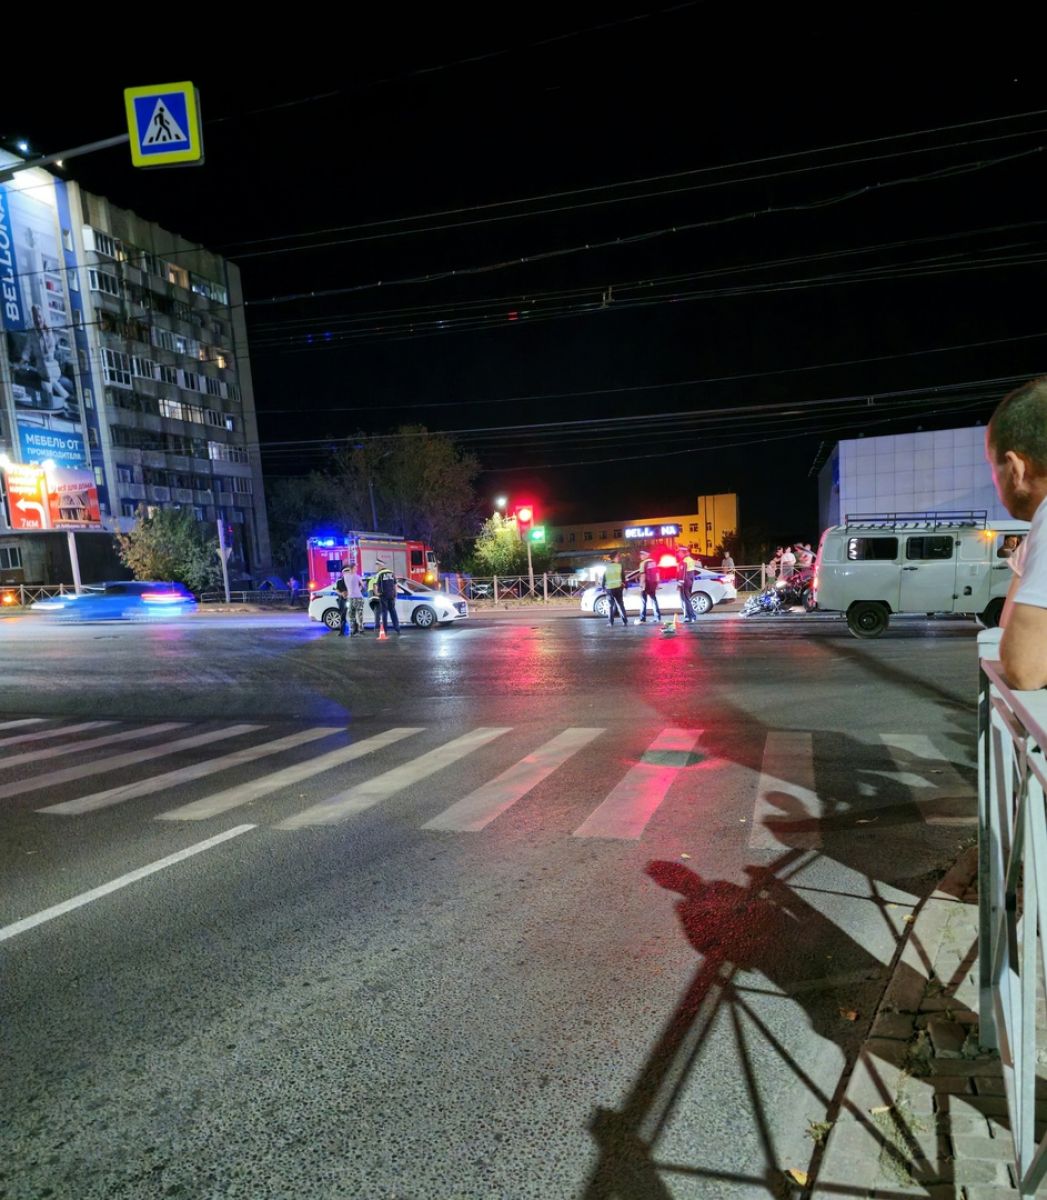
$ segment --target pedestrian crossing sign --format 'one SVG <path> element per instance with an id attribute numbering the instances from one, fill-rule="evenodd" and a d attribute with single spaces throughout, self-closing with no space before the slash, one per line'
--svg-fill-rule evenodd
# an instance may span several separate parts
<path id="1" fill-rule="evenodd" d="M 191 81 L 124 89 L 124 93 L 133 165 L 137 167 L 184 165 L 201 165 L 204 159 L 199 113 L 199 95 Z"/>

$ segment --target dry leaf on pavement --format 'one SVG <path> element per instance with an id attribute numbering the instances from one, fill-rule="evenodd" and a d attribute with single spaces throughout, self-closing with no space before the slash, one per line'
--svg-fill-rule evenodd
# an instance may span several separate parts
<path id="1" fill-rule="evenodd" d="M 793 1181 L 801 1186 L 806 1186 L 809 1178 L 807 1172 L 801 1170 L 796 1168 L 789 1168 L 786 1173 Z"/>

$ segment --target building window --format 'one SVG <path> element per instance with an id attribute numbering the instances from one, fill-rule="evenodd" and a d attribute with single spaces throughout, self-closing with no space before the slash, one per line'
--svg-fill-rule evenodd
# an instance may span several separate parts
<path id="1" fill-rule="evenodd" d="M 235 430 L 235 419 L 231 416 L 226 416 L 224 420 L 224 424 L 227 431 L 234 432 Z"/>
<path id="2" fill-rule="evenodd" d="M 209 409 L 205 410 L 206 422 L 211 425 L 217 427 L 223 427 L 222 413 Z"/>
<path id="3" fill-rule="evenodd" d="M 103 376 L 106 383 L 122 387 L 131 388 L 131 374 L 129 360 L 127 355 L 113 350 L 103 348 L 102 355 Z"/>
<path id="4" fill-rule="evenodd" d="M 223 384 L 218 380 L 206 375 L 205 379 L 207 395 L 221 397 L 223 390 Z"/>
<path id="5" fill-rule="evenodd" d="M 119 278 L 111 274 L 93 269 L 89 269 L 88 273 L 90 289 L 117 298 L 121 295 Z"/>
<path id="6" fill-rule="evenodd" d="M 136 516 L 136 508 L 137 506 L 135 501 L 123 500 L 121 503 L 121 512 L 123 517 L 132 518 Z"/>
<path id="7" fill-rule="evenodd" d="M 214 461 L 238 462 L 242 463 L 247 461 L 246 451 L 239 447 L 227 445 L 223 443 L 209 442 L 208 447 L 209 457 Z"/>
<path id="8" fill-rule="evenodd" d="M 134 483 L 134 472 L 132 466 L 121 464 L 116 464 L 116 472 L 118 482 L 125 483 Z"/>
<path id="9" fill-rule="evenodd" d="M 565 541 L 565 536 L 563 533 L 559 533 L 556 538 L 557 544 L 563 544 Z"/>
<path id="10" fill-rule="evenodd" d="M 157 377 L 161 382 L 169 384 L 177 385 L 178 381 L 178 370 L 165 364 L 158 364 L 157 371 Z"/>
<path id="11" fill-rule="evenodd" d="M 232 478 L 232 489 L 234 493 L 249 494 L 254 493 L 251 478 L 237 477 Z"/>
<path id="12" fill-rule="evenodd" d="M 21 552 L 19 547 L 0 547 L 0 569 L 10 570 L 22 568 Z"/>
<path id="13" fill-rule="evenodd" d="M 622 529 L 614 529 L 614 539 L 621 539 L 622 535 Z"/>
<path id="14" fill-rule="evenodd" d="M 194 372 L 186 371 L 179 371 L 179 385 L 188 390 L 200 392 L 200 385 L 199 378 Z"/>
<path id="15" fill-rule="evenodd" d="M 131 356 L 130 367 L 132 374 L 140 378 L 151 380 L 156 379 L 156 365 L 152 360 L 139 356 Z"/>
<path id="16" fill-rule="evenodd" d="M 165 263 L 166 270 L 165 273 L 167 281 L 170 283 L 188 290 L 189 284 L 188 272 L 183 268 L 171 263 Z"/>
<path id="17" fill-rule="evenodd" d="M 98 253 L 113 259 L 117 258 L 116 244 L 113 238 L 107 234 L 86 226 L 84 232 L 88 235 L 85 240 L 89 249 L 93 249 Z"/>
<path id="18" fill-rule="evenodd" d="M 583 541 L 593 541 L 593 535 L 592 531 L 585 531 L 583 534 Z"/>
<path id="19" fill-rule="evenodd" d="M 568 534 L 568 540 L 571 544 L 576 542 L 576 533 L 572 532 Z"/>
<path id="20" fill-rule="evenodd" d="M 600 540 L 608 540 L 608 533 L 605 529 L 600 532 Z"/>
<path id="21" fill-rule="evenodd" d="M 699 531 L 699 523 L 689 523 L 689 532 L 696 533 Z"/>

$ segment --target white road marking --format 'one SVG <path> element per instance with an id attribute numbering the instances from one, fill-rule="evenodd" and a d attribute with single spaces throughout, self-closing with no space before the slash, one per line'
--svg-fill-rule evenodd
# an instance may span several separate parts
<path id="1" fill-rule="evenodd" d="M 975 766 L 971 754 L 965 755 L 960 747 L 950 742 L 942 749 L 927 735 L 917 734 L 889 733 L 880 735 L 880 740 L 888 747 L 898 771 L 880 773 L 912 790 L 911 801 L 919 806 L 925 823 L 936 825 L 971 825 L 977 821 L 976 786 L 956 770 L 956 765 Z M 944 744 L 948 739 L 943 735 L 941 739 Z"/>
<path id="2" fill-rule="evenodd" d="M 336 823 L 353 814 L 366 810 L 381 801 L 448 766 L 511 730 L 507 727 L 481 727 L 419 757 L 355 786 L 301 812 L 275 826 L 280 829 L 292 829 Z"/>
<path id="3" fill-rule="evenodd" d="M 293 786 L 308 778 L 388 746 L 410 735 L 424 731 L 422 727 L 397 727 L 348 746 L 338 748 L 316 758 L 290 766 L 278 772 L 223 791 L 160 814 L 157 819 L 166 820 L 199 820 L 215 816 L 285 788 Z"/>
<path id="4" fill-rule="evenodd" d="M 0 786 L 0 798 L 48 788 L 79 779 L 139 764 L 187 749 L 251 732 L 264 727 L 256 724 L 238 724 L 169 742 L 161 746 L 139 750 L 81 765 L 58 770 L 26 780 Z"/>
<path id="5" fill-rule="evenodd" d="M 35 724 L 40 724 L 49 718 L 27 718 L 25 719 L 19 719 L 0 722 L 0 730 Z"/>
<path id="6" fill-rule="evenodd" d="M 749 839 L 750 848 L 776 851 L 786 847 L 817 849 L 823 844 L 820 831 L 814 823 L 822 817 L 822 804 L 814 789 L 813 740 L 811 733 L 791 731 L 771 731 L 766 736 L 762 764 Z M 781 839 L 767 826 L 768 822 L 811 824 L 809 828 L 782 830 Z"/>
<path id="7" fill-rule="evenodd" d="M 0 941 L 7 940 L 116 891 L 152 874 L 205 851 L 257 827 L 250 824 L 243 824 L 128 873 L 100 886 L 6 926 L 0 928 Z"/>
<path id="8" fill-rule="evenodd" d="M 424 824 L 421 828 L 450 831 L 479 831 L 540 783 L 566 761 L 604 732 L 604 728 L 569 728 L 552 739 L 499 775 Z"/>
<path id="9" fill-rule="evenodd" d="M 78 741 L 42 750 L 38 750 L 0 759 L 0 767 L 5 768 L 24 763 L 37 762 L 73 753 L 94 749 L 108 745 L 141 739 L 151 735 L 185 727 L 185 722 L 166 722 L 157 725 L 142 727 L 93 739 Z M 112 724 L 109 722 L 98 722 L 97 724 Z"/>
<path id="10" fill-rule="evenodd" d="M 151 794 L 272 755 L 294 747 L 341 731 L 341 727 L 320 727 L 310 729 L 279 739 L 244 748 L 217 758 L 193 764 L 141 780 L 107 789 L 38 810 L 63 815 L 75 815 L 108 807 L 145 795 Z"/>
<path id="11" fill-rule="evenodd" d="M 644 753 L 639 762 L 635 763 L 604 800 L 574 832 L 573 836 L 621 839 L 636 839 L 640 837 L 649 821 L 678 777 L 701 734 L 701 730 L 669 728 L 662 730 Z"/>
<path id="12" fill-rule="evenodd" d="M 0 740 L 0 749 L 11 745 L 28 743 L 55 738 L 67 734 L 72 734 L 99 727 L 116 724 L 112 721 L 102 720 L 55 727 L 48 730 L 11 736 Z M 10 759 L 0 760 L 4 764 L 11 763 Z"/>

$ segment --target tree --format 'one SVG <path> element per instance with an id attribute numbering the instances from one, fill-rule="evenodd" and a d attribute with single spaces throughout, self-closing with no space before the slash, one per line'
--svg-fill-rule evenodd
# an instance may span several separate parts
<path id="1" fill-rule="evenodd" d="M 369 527 L 369 520 L 361 526 L 361 515 L 348 508 L 345 497 L 329 475 L 314 471 L 302 478 L 285 478 L 268 481 L 266 495 L 273 563 L 284 576 L 304 571 L 306 539 L 325 531 L 346 531 L 354 528 Z"/>
<path id="2" fill-rule="evenodd" d="M 188 509 L 159 509 L 149 516 L 141 506 L 136 515 L 136 524 L 129 533 L 116 535 L 117 550 L 121 560 L 139 580 L 175 581 L 185 584 L 191 591 L 200 592 L 217 586 L 221 578 L 217 536 L 208 536 L 207 529 Z"/>
<path id="3" fill-rule="evenodd" d="M 429 432 L 423 425 L 401 425 L 393 435 L 375 437 L 361 434 L 351 439 L 337 455 L 327 480 L 340 496 L 345 507 L 361 522 L 355 527 L 380 531 L 420 539 L 433 547 L 441 558 L 451 556 L 463 543 L 474 538 L 480 517 L 473 483 L 481 468 L 477 458 L 463 452 L 447 434 Z"/>
<path id="4" fill-rule="evenodd" d="M 496 513 L 485 522 L 473 548 L 473 561 L 474 573 L 484 575 L 522 575 L 527 573 L 527 550 L 514 520 L 505 518 Z M 532 563 L 534 571 L 539 574 L 550 569 L 553 557 L 551 549 L 543 544 L 532 544 Z"/>

